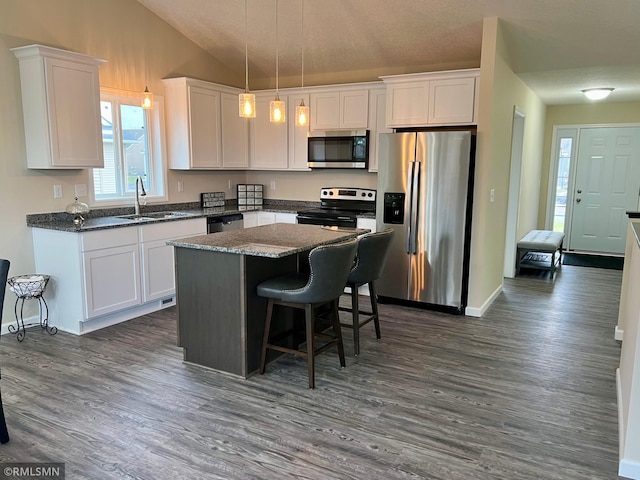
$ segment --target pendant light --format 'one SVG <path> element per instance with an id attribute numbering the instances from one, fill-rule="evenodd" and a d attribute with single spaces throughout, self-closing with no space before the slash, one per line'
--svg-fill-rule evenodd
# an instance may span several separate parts
<path id="1" fill-rule="evenodd" d="M 278 82 L 279 74 L 278 67 L 279 53 L 278 42 L 279 38 L 278 33 L 278 0 L 276 0 L 276 92 L 275 99 L 270 102 L 270 122 L 275 123 L 284 123 L 286 120 L 286 106 L 284 101 L 280 100 L 278 89 Z"/>
<path id="2" fill-rule="evenodd" d="M 153 109 L 153 94 L 149 90 L 146 81 L 148 78 L 148 69 L 146 51 L 146 39 L 143 39 L 143 49 L 145 77 L 145 89 L 142 94 L 141 107 L 146 110 Z"/>
<path id="3" fill-rule="evenodd" d="M 247 0 L 245 0 L 245 92 L 239 95 L 239 116 L 246 118 L 255 118 L 256 114 L 255 109 L 255 95 L 249 92 L 248 81 L 248 43 L 247 36 L 248 38 L 247 15 Z"/>
<path id="4" fill-rule="evenodd" d="M 305 105 L 303 97 L 300 103 L 296 108 L 295 113 L 295 126 L 307 126 L 309 122 L 309 107 Z M 301 95 L 304 91 L 304 0 L 302 0 L 301 13 L 301 85 Z"/>

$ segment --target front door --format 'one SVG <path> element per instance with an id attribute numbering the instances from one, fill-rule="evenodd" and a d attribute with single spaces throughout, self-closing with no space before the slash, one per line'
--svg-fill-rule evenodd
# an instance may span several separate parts
<path id="1" fill-rule="evenodd" d="M 624 254 L 627 225 L 626 211 L 637 211 L 640 191 L 640 127 L 599 127 L 597 128 L 581 128 L 580 134 L 577 165 L 573 199 L 573 209 L 569 250 L 617 254 Z"/>

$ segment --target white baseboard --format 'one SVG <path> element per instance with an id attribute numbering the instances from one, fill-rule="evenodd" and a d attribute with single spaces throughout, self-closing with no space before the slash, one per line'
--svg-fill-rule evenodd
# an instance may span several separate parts
<path id="1" fill-rule="evenodd" d="M 618 367 L 616 370 L 616 387 L 617 401 L 618 421 L 619 443 L 619 458 L 623 458 L 622 457 L 624 446 L 624 440 L 625 426 L 623 422 L 622 390 L 621 381 L 620 369 Z"/>
<path id="2" fill-rule="evenodd" d="M 621 460 L 619 466 L 618 474 L 619 476 L 634 480 L 640 480 L 640 463 L 638 462 L 627 460 Z"/>
<path id="3" fill-rule="evenodd" d="M 500 284 L 497 288 L 483 304 L 480 308 L 471 307 L 467 306 L 465 309 L 465 315 L 475 317 L 482 317 L 486 312 L 491 305 L 496 299 L 502 291 L 504 285 Z"/>
<path id="4" fill-rule="evenodd" d="M 614 335 L 614 339 L 618 341 L 623 341 L 624 331 L 625 330 L 620 329 L 616 324 Z"/>

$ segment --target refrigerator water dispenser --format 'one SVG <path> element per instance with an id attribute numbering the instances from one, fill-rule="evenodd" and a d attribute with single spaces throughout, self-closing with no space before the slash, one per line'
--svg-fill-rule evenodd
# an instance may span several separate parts
<path id="1" fill-rule="evenodd" d="M 404 218 L 405 193 L 384 193 L 383 223 L 388 224 L 404 224 Z"/>

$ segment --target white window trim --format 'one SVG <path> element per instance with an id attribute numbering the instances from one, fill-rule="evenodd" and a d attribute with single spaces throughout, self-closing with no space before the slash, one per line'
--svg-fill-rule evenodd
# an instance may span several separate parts
<path id="1" fill-rule="evenodd" d="M 166 148 L 166 142 L 164 114 L 164 96 L 154 95 L 154 107 L 149 111 L 150 121 L 148 126 L 149 132 L 149 147 L 152 153 L 153 163 L 151 169 L 156 185 L 161 187 L 161 194 L 150 194 L 145 197 L 147 204 L 162 203 L 168 202 L 168 190 Z M 133 206 L 134 196 L 103 200 L 96 200 L 95 196 L 92 169 L 88 174 L 89 198 L 89 206 L 98 208 L 103 207 Z M 100 87 L 101 94 L 128 100 L 141 97 L 141 93 L 127 91 L 105 87 Z"/>

